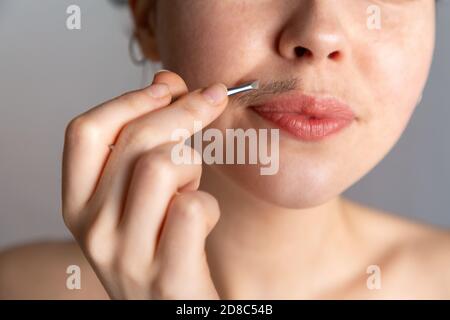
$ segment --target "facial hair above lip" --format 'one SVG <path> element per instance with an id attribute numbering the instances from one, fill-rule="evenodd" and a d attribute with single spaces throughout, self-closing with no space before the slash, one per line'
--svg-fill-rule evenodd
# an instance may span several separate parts
<path id="1" fill-rule="evenodd" d="M 260 82 L 260 86 L 259 89 L 247 92 L 244 93 L 232 99 L 236 101 L 238 106 L 248 107 L 247 106 L 261 102 L 265 97 L 269 96 L 269 97 L 273 96 L 298 89 L 298 85 L 300 82 L 299 78 L 293 77 L 286 80 L 280 80 L 264 82 Z"/>

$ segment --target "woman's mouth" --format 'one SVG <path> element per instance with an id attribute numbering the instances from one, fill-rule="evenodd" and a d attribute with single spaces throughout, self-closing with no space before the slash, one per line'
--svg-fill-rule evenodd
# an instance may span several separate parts
<path id="1" fill-rule="evenodd" d="M 281 96 L 259 105 L 251 106 L 251 108 L 263 118 L 270 121 L 282 129 L 288 132 L 298 139 L 309 141 L 317 141 L 325 138 L 340 131 L 351 124 L 355 119 L 355 115 L 349 106 L 342 102 L 334 98 L 321 98 L 300 94 L 290 94 L 285 96 Z"/>

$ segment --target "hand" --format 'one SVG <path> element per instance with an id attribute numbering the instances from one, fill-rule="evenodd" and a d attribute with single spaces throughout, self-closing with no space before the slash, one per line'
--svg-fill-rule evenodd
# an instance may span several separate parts
<path id="1" fill-rule="evenodd" d="M 183 78 L 167 70 L 156 74 L 151 87 L 127 93 L 92 109 L 72 120 L 66 130 L 63 160 L 62 195 L 64 221 L 76 239 L 110 297 L 114 299 L 219 299 L 218 294 L 211 279 L 205 252 L 205 239 L 219 219 L 220 212 L 216 199 L 209 194 L 198 190 L 202 169 L 200 164 L 174 164 L 171 160 L 171 149 L 177 142 L 171 141 L 171 133 L 178 128 L 185 128 L 193 134 L 194 120 L 201 121 L 205 127 L 221 114 L 228 102 L 226 88 L 222 83 L 209 87 L 222 97 L 216 105 L 206 98 L 200 89 L 189 93 Z M 186 146 L 184 152 L 197 152 Z M 163 96 L 151 95 L 158 91 Z"/>

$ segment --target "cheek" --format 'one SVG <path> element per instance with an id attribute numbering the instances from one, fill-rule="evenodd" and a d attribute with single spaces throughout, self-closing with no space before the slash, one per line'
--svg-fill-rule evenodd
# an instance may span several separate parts
<path id="1" fill-rule="evenodd" d="M 236 1 L 232 6 L 221 1 L 183 1 L 176 10 L 163 6 L 161 15 L 165 17 L 158 29 L 158 46 L 164 67 L 177 73 L 185 80 L 190 90 L 206 86 L 214 82 L 220 81 L 229 86 L 236 84 L 241 78 L 245 79 L 245 70 L 249 73 L 258 67 L 252 65 L 259 61 L 263 61 L 268 52 L 269 40 L 264 36 L 275 22 L 273 17 L 266 17 L 270 11 L 259 8 L 257 14 L 254 9 L 243 11 Z M 166 21 L 176 21 L 170 24 Z M 267 46 L 263 50 L 262 46 Z"/>
<path id="2" fill-rule="evenodd" d="M 370 42 L 374 44 L 370 46 L 370 51 L 361 52 L 359 69 L 366 72 L 365 81 L 370 93 L 366 102 L 370 111 L 370 116 L 365 121 L 367 137 L 370 147 L 374 147 L 378 154 L 377 158 L 383 157 L 398 140 L 408 123 L 426 83 L 431 63 L 434 46 L 434 19 L 414 19 L 415 23 L 389 26 L 381 30 L 377 36 L 371 36 Z"/>
<path id="3" fill-rule="evenodd" d="M 367 71 L 367 83 L 372 88 L 373 110 L 376 114 L 376 118 L 397 119 L 401 126 L 408 120 L 424 87 L 428 76 L 434 45 L 434 25 L 431 19 L 415 19 L 415 23 L 398 25 L 390 27 L 386 27 L 386 31 L 381 30 L 380 35 L 371 38 L 374 44 L 362 60 L 367 65 L 360 68 Z"/>

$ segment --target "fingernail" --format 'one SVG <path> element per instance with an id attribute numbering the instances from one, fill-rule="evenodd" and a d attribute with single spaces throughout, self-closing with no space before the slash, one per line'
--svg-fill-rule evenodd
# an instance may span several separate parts
<path id="1" fill-rule="evenodd" d="M 218 104 L 224 100 L 227 95 L 227 93 L 225 85 L 219 83 L 211 86 L 207 88 L 202 91 L 202 95 L 207 99 L 213 104 Z"/>
<path id="2" fill-rule="evenodd" d="M 170 72 L 170 70 L 165 69 L 162 69 L 158 70 L 158 71 L 154 73 L 152 83 L 154 82 L 156 77 L 159 73 L 166 72 Z"/>
<path id="3" fill-rule="evenodd" d="M 155 74 L 157 74 L 165 71 L 170 72 L 170 70 L 166 69 L 162 69 L 158 70 Z"/>
<path id="4" fill-rule="evenodd" d="M 166 84 L 162 84 L 156 83 L 157 84 L 152 84 L 148 89 L 148 91 L 152 97 L 157 98 L 161 98 L 169 94 L 169 89 L 167 85 Z"/>

